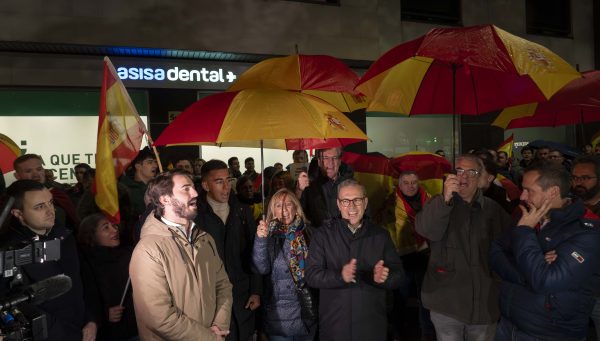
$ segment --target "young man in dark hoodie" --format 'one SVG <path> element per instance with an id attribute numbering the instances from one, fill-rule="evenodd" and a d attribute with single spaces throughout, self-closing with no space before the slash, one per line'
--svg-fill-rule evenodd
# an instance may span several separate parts
<path id="1" fill-rule="evenodd" d="M 55 209 L 52 193 L 42 183 L 32 180 L 19 180 L 7 187 L 7 195 L 15 199 L 10 211 L 11 217 L 2 232 L 0 249 L 14 248 L 19 249 L 29 244 L 34 240 L 50 240 L 60 238 L 60 260 L 28 264 L 21 267 L 23 278 L 23 285 L 29 285 L 50 277 L 60 274 L 64 274 L 71 278 L 72 286 L 69 291 L 58 297 L 41 303 L 38 307 L 46 313 L 48 336 L 47 340 L 65 341 L 69 340 L 95 340 L 97 327 L 95 322 L 90 321 L 91 314 L 87 314 L 83 298 L 83 289 L 80 274 L 80 268 L 76 246 L 75 237 L 63 226 L 55 225 Z M 0 297 L 10 296 L 12 291 L 19 290 L 19 286 L 10 288 L 12 279 L 1 279 L 0 284 Z"/>

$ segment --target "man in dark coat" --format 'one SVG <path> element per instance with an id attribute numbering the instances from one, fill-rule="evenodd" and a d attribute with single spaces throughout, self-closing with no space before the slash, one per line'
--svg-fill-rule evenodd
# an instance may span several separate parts
<path id="1" fill-rule="evenodd" d="M 456 158 L 456 174 L 449 174 L 444 182 L 442 195 L 434 196 L 416 216 L 416 231 L 429 240 L 431 253 L 421 293 L 424 307 L 430 309 L 431 319 L 435 327 L 438 341 L 457 340 L 483 341 L 492 339 L 495 331 L 495 324 L 499 317 L 498 300 L 498 288 L 489 266 L 489 249 L 491 242 L 510 226 L 510 219 L 507 213 L 493 200 L 484 196 L 478 188 L 478 183 L 484 168 L 482 160 L 475 155 L 466 154 Z"/>
<path id="2" fill-rule="evenodd" d="M 501 319 L 496 334 L 496 340 L 549 340 L 582 340 L 586 338 L 589 318 L 595 303 L 594 295 L 600 287 L 600 224 L 595 216 L 587 220 L 585 206 L 581 200 L 569 198 L 570 176 L 562 165 L 543 162 L 526 168 L 523 178 L 523 192 L 521 199 L 528 207 L 521 206 L 522 216 L 516 226 L 494 243 L 491 252 L 492 267 L 503 279 L 500 298 Z"/>
<path id="3" fill-rule="evenodd" d="M 364 187 L 354 180 L 349 179 L 340 183 L 338 187 L 337 203 L 342 217 L 330 219 L 316 231 L 312 239 L 306 263 L 305 278 L 308 284 L 312 287 L 320 289 L 319 315 L 320 341 L 334 340 L 386 340 L 387 329 L 386 306 L 386 290 L 398 288 L 404 276 L 401 263 L 388 232 L 384 229 L 363 218 L 368 201 Z"/>
<path id="4" fill-rule="evenodd" d="M 325 149 L 317 150 L 316 156 L 318 161 L 319 171 L 319 175 L 309 185 L 306 178 L 303 182 L 299 179 L 297 187 L 297 193 L 302 193 L 301 197 L 301 201 L 304 212 L 311 225 L 317 227 L 321 226 L 325 220 L 336 217 L 339 217 L 340 213 L 337 203 L 337 186 L 344 180 L 353 178 L 353 173 L 350 167 L 341 161 L 342 151 L 340 148 Z"/>
<path id="5" fill-rule="evenodd" d="M 55 213 L 52 194 L 42 183 L 32 180 L 18 180 L 8 187 L 7 194 L 15 199 L 11 212 L 11 220 L 4 230 L 0 239 L 2 243 L 1 250 L 9 248 L 19 249 L 31 243 L 35 238 L 42 241 L 60 238 L 60 259 L 56 261 L 49 261 L 42 263 L 33 263 L 21 266 L 21 272 L 23 276 L 23 285 L 29 285 L 50 277 L 60 274 L 64 274 L 71 278 L 72 286 L 69 291 L 56 298 L 41 303 L 38 307 L 45 312 L 46 316 L 48 336 L 47 340 L 68 341 L 91 340 L 95 339 L 97 327 L 95 323 L 91 321 L 91 314 L 86 314 L 84 302 L 79 260 L 74 236 L 62 226 L 55 225 Z M 20 285 L 10 288 L 13 278 L 5 278 L 0 281 L 0 297 L 6 297 L 11 295 L 11 291 L 18 291 Z"/>
<path id="6" fill-rule="evenodd" d="M 233 299 L 232 316 L 230 330 L 227 340 L 251 340 L 255 327 L 255 311 L 260 305 L 260 296 L 262 289 L 262 277 L 254 273 L 251 268 L 253 243 L 256 232 L 256 226 L 251 212 L 248 206 L 238 202 L 235 196 L 231 194 L 231 178 L 226 164 L 219 160 L 211 160 L 202 166 L 202 189 L 205 191 L 198 196 L 198 214 L 195 221 L 201 228 L 213 237 L 217 247 L 217 251 L 223 262 L 230 281 L 233 286 Z"/>

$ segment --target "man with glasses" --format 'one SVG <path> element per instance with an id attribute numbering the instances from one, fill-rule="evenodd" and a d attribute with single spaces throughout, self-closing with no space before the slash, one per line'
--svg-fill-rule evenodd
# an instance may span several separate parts
<path id="1" fill-rule="evenodd" d="M 300 178 L 297 187 L 297 193 L 302 193 L 301 197 L 301 201 L 305 215 L 314 227 L 320 227 L 325 220 L 340 216 L 340 212 L 336 203 L 337 187 L 344 180 L 353 178 L 353 172 L 348 165 L 341 162 L 342 150 L 339 148 L 325 149 L 317 150 L 316 154 L 319 168 L 319 174 L 314 181 L 309 184 L 305 177 L 303 182 Z"/>
<path id="2" fill-rule="evenodd" d="M 588 219 L 583 201 L 570 198 L 571 178 L 568 172 L 561 166 L 547 162 L 533 165 L 526 170 L 523 177 L 522 216 L 516 225 L 492 244 L 491 261 L 492 269 L 503 279 L 500 297 L 501 316 L 496 335 L 496 340 L 586 340 L 590 315 L 595 303 L 594 295 L 600 287 L 600 235 L 599 222 L 595 219 Z"/>
<path id="3" fill-rule="evenodd" d="M 431 319 L 435 327 L 438 341 L 455 340 L 492 340 L 495 330 L 495 324 L 499 317 L 498 300 L 498 288 L 489 269 L 489 249 L 491 242 L 510 226 L 510 217 L 494 200 L 483 196 L 477 185 L 484 166 L 481 159 L 474 155 L 466 154 L 459 156 L 456 162 L 455 174 L 448 174 L 443 187 L 443 193 L 429 200 L 416 218 L 416 231 L 429 240 L 431 254 L 421 293 L 423 305 L 430 310 Z"/>
<path id="4" fill-rule="evenodd" d="M 198 195 L 198 215 L 195 221 L 199 226 L 214 238 L 216 245 L 216 250 L 223 262 L 230 281 L 233 286 L 233 302 L 230 331 L 227 340 L 234 341 L 251 340 L 255 330 L 255 311 L 260 305 L 260 297 L 262 290 L 262 277 L 252 272 L 252 249 L 256 232 L 256 225 L 249 207 L 239 202 L 235 195 L 231 195 L 232 184 L 234 179 L 230 174 L 227 164 L 220 160 L 210 160 L 203 165 L 201 172 L 201 184 L 203 192 Z"/>
<path id="5" fill-rule="evenodd" d="M 336 203 L 341 213 L 341 218 L 334 218 L 325 222 L 323 226 L 314 233 L 309 249 L 309 256 L 306 260 L 305 278 L 309 286 L 320 289 L 319 317 L 320 340 L 386 340 L 387 329 L 386 308 L 386 290 L 392 290 L 398 287 L 404 276 L 402 265 L 387 231 L 364 218 L 365 210 L 368 204 L 364 187 L 355 180 L 348 179 L 341 182 L 338 187 Z"/>

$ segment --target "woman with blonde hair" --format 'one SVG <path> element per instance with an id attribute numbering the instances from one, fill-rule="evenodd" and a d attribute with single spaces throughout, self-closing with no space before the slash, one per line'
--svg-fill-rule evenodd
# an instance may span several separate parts
<path id="1" fill-rule="evenodd" d="M 296 341 L 312 340 L 316 330 L 315 306 L 309 293 L 304 280 L 304 266 L 308 248 L 307 227 L 301 205 L 294 193 L 287 188 L 283 188 L 274 194 L 269 202 L 266 220 L 261 220 L 257 229 L 257 237 L 254 241 L 253 256 L 253 263 L 260 274 L 268 276 L 264 297 L 264 329 L 271 341 L 279 341 L 283 340 Z"/>

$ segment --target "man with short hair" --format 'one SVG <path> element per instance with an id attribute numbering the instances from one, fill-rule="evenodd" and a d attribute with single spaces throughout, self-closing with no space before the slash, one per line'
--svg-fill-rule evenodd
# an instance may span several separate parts
<path id="1" fill-rule="evenodd" d="M 490 255 L 492 268 L 503 279 L 500 297 L 501 316 L 496 335 L 496 340 L 585 340 L 590 316 L 595 303 L 594 295 L 600 286 L 600 238 L 599 221 L 585 218 L 586 211 L 583 201 L 569 197 L 571 177 L 562 166 L 548 162 L 542 162 L 525 169 L 521 199 L 525 204 L 521 206 L 522 216 L 516 225 L 493 244 Z"/>
<path id="2" fill-rule="evenodd" d="M 175 160 L 174 164 L 173 162 L 175 168 L 178 169 L 180 169 L 188 172 L 191 174 L 193 174 L 194 170 L 192 163 L 189 159 L 181 158 L 176 160 Z"/>
<path id="3" fill-rule="evenodd" d="M 76 207 L 83 194 L 87 188 L 84 187 L 83 180 L 84 175 L 87 171 L 91 169 L 91 166 L 86 163 L 81 163 L 76 165 L 73 169 L 74 173 L 77 183 L 66 191 L 69 196 Z"/>
<path id="4" fill-rule="evenodd" d="M 524 146 L 520 151 L 522 158 L 519 163 L 519 166 L 523 169 L 529 166 L 532 162 L 534 158 L 534 153 L 532 148 L 528 146 Z"/>
<path id="5" fill-rule="evenodd" d="M 419 185 L 419 178 L 416 172 L 408 170 L 400 172 L 397 191 L 393 194 L 395 203 L 393 210 L 395 220 L 385 225 L 390 235 L 398 254 L 401 258 L 406 277 L 399 289 L 394 292 L 394 306 L 392 314 L 394 320 L 390 323 L 398 337 L 402 334 L 402 323 L 406 318 L 405 307 L 411 292 L 411 288 L 416 288 L 419 301 L 419 321 L 422 338 L 431 338 L 434 333 L 428 311 L 423 308 L 420 298 L 420 293 L 429 257 L 429 250 L 427 240 L 415 231 L 415 222 L 416 214 L 421 211 L 426 202 L 430 197 L 423 187 Z"/>
<path id="6" fill-rule="evenodd" d="M 547 160 L 549 157 L 550 148 L 547 146 L 541 146 L 539 147 L 538 147 L 535 155 L 536 159 L 541 160 Z"/>
<path id="7" fill-rule="evenodd" d="M 574 161 L 571 173 L 572 192 L 583 201 L 585 206 L 595 214 L 600 216 L 600 157 L 592 154 L 593 155 L 585 155 L 578 158 Z"/>
<path id="8" fill-rule="evenodd" d="M 228 164 L 229 168 L 231 171 L 234 178 L 236 179 L 242 176 L 242 174 L 240 170 L 240 165 L 239 161 L 237 157 L 232 157 L 228 159 Z"/>
<path id="9" fill-rule="evenodd" d="M 80 275 L 80 265 L 74 236 L 62 226 L 56 224 L 54 202 L 52 193 L 38 180 L 19 180 L 10 185 L 7 189 L 7 195 L 15 199 L 10 211 L 11 219 L 0 238 L 2 242 L 0 249 L 5 250 L 9 248 L 20 249 L 28 245 L 34 240 L 47 240 L 60 239 L 60 260 L 28 264 L 21 267 L 22 281 L 25 286 L 59 274 L 65 274 L 71 278 L 72 286 L 66 293 L 56 298 L 37 305 L 46 313 L 48 340 L 83 340 L 92 340 L 96 337 L 97 326 L 95 322 L 91 321 L 86 313 L 83 294 L 83 288 Z M 11 295 L 9 284 L 10 280 L 6 278 L 0 281 L 0 297 L 7 297 Z M 17 286 L 15 290 L 21 289 Z"/>
<path id="10" fill-rule="evenodd" d="M 392 290 L 398 287 L 404 276 L 401 262 L 394 248 L 391 238 L 387 232 L 364 217 L 368 201 L 364 187 L 351 178 L 341 182 L 337 188 L 337 204 L 341 213 L 341 217 L 330 219 L 313 234 L 309 248 L 309 256 L 306 260 L 305 279 L 311 287 L 320 289 L 319 316 L 320 340 L 385 340 L 387 332 L 386 303 L 386 290 Z"/>
<path id="11" fill-rule="evenodd" d="M 309 184 L 307 177 L 299 177 L 297 188 L 297 193 L 301 193 L 301 201 L 305 215 L 314 227 L 319 227 L 323 224 L 325 220 L 338 217 L 340 213 L 337 203 L 337 186 L 344 180 L 353 178 L 353 172 L 351 168 L 341 161 L 342 151 L 339 147 L 326 149 L 317 150 L 316 154 L 319 169 L 319 173 L 315 180 Z"/>
<path id="12" fill-rule="evenodd" d="M 158 167 L 156 157 L 152 151 L 148 148 L 143 148 L 138 154 L 134 160 L 132 161 L 130 171 L 120 177 L 119 182 L 127 188 L 132 208 L 132 212 L 133 218 L 137 220 L 142 216 L 146 209 L 146 205 L 144 198 L 148 182 L 156 176 Z"/>
<path id="13" fill-rule="evenodd" d="M 245 159 L 245 165 L 246 171 L 242 174 L 245 176 L 249 178 L 253 182 L 255 181 L 258 175 L 258 174 L 255 170 L 255 163 L 253 157 L 249 157 Z"/>
<path id="14" fill-rule="evenodd" d="M 37 181 L 47 186 L 45 173 L 41 156 L 34 154 L 24 154 L 14 160 L 13 164 L 15 171 L 15 178 L 18 180 L 23 180 L 25 179 Z M 56 214 L 56 223 L 61 226 L 73 230 L 77 229 L 79 222 L 74 204 L 66 193 L 60 189 L 55 187 L 50 187 L 49 189 L 52 194 L 55 206 Z"/>
<path id="15" fill-rule="evenodd" d="M 160 174 L 149 182 L 146 197 L 156 209 L 147 218 L 142 229 L 141 238 L 132 255 L 130 266 L 130 273 L 136 317 L 141 340 L 221 340 L 228 334 L 232 300 L 231 285 L 219 255 L 215 251 L 216 247 L 214 239 L 193 222 L 197 212 L 196 202 L 198 194 L 194 188 L 191 174 L 180 169 L 169 173 Z"/>
<path id="16" fill-rule="evenodd" d="M 588 154 L 575 159 L 571 172 L 571 176 L 572 192 L 583 201 L 586 208 L 598 216 L 600 216 L 600 156 L 592 154 Z M 591 317 L 594 323 L 598 339 L 600 339 L 600 291 L 596 295 L 596 302 Z"/>
<path id="17" fill-rule="evenodd" d="M 252 271 L 252 250 L 257 228 L 251 212 L 248 206 L 239 202 L 231 190 L 231 178 L 226 164 L 220 160 L 209 160 L 202 168 L 202 189 L 205 191 L 198 196 L 198 215 L 195 221 L 215 240 L 217 253 L 222 259 L 233 288 L 233 303 L 230 329 L 231 333 L 227 339 L 233 341 L 250 341 L 255 330 L 255 311 L 260 305 L 260 296 L 262 292 L 262 277 Z"/>
<path id="18" fill-rule="evenodd" d="M 456 174 L 448 174 L 443 186 L 443 193 L 430 199 L 416 216 L 416 231 L 429 240 L 431 254 L 421 293 L 424 306 L 430 310 L 431 319 L 435 327 L 438 340 L 492 340 L 496 322 L 499 316 L 497 284 L 489 270 L 489 248 L 491 243 L 510 223 L 508 214 L 493 200 L 484 196 L 478 185 L 484 166 L 481 159 L 471 154 L 464 154 L 457 158 L 455 169 Z"/>

